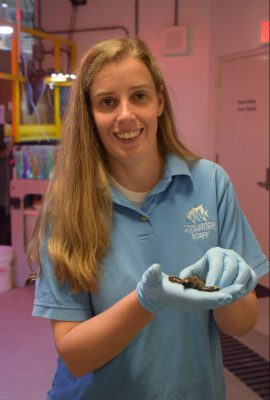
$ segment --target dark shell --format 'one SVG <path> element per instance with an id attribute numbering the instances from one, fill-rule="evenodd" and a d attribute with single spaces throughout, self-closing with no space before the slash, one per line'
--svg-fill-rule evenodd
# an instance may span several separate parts
<path id="1" fill-rule="evenodd" d="M 201 291 L 205 291 L 210 292 L 217 291 L 219 290 L 219 286 L 211 286 L 205 287 L 205 282 L 201 277 L 197 276 L 192 276 L 184 278 L 180 278 L 176 276 L 169 276 L 168 278 L 170 282 L 182 284 L 185 288 L 190 288 L 195 289 Z"/>

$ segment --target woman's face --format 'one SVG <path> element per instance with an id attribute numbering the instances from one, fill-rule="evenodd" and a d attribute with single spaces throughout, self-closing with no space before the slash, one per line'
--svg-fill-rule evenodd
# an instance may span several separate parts
<path id="1" fill-rule="evenodd" d="M 129 56 L 120 61 L 107 64 L 96 74 L 90 89 L 91 109 L 92 113 L 100 139 L 106 151 L 109 165 L 111 172 L 116 171 L 119 167 L 135 165 L 139 163 L 145 164 L 155 162 L 160 158 L 158 150 L 157 137 L 158 118 L 163 112 L 164 99 L 162 94 L 156 92 L 153 79 L 148 69 L 143 62 L 133 57 Z"/>

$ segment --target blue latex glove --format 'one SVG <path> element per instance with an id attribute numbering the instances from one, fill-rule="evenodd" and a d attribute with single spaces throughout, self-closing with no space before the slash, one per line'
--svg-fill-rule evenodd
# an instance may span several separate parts
<path id="1" fill-rule="evenodd" d="M 203 257 L 196 263 L 182 270 L 180 274 L 180 278 L 189 277 L 187 276 L 197 275 L 204 279 L 206 286 L 220 286 L 220 293 L 231 293 L 233 301 L 242 297 L 253 290 L 257 284 L 258 278 L 254 271 L 244 260 L 240 255 L 233 250 L 224 249 L 219 247 L 215 247 L 207 251 Z M 240 290 L 232 290 L 235 285 L 241 285 Z"/>
<path id="2" fill-rule="evenodd" d="M 145 309 L 153 313 L 157 313 L 167 306 L 171 306 L 176 307 L 180 310 L 186 312 L 201 309 L 213 309 L 231 303 L 235 294 L 242 289 L 242 285 L 234 284 L 228 291 L 206 292 L 200 291 L 193 289 L 185 289 L 183 285 L 170 282 L 168 279 L 168 275 L 162 272 L 159 264 L 153 264 L 146 270 L 137 286 L 137 296 L 140 303 Z"/>

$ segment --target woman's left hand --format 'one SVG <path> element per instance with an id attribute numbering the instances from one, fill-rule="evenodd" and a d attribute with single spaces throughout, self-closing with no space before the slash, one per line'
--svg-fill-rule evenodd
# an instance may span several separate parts
<path id="1" fill-rule="evenodd" d="M 193 275 L 197 275 L 204 279 L 206 286 L 219 286 L 221 290 L 228 291 L 232 288 L 232 285 L 238 285 L 239 289 L 233 292 L 233 300 L 237 300 L 253 290 L 257 284 L 258 278 L 254 271 L 245 261 L 240 255 L 233 250 L 225 249 L 218 247 L 209 249 L 202 258 L 192 265 L 182 270 L 180 274 L 180 278 L 184 278 Z"/>

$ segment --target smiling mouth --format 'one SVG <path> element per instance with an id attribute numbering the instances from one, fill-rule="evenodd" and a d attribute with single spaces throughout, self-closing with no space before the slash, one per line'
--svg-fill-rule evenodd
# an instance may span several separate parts
<path id="1" fill-rule="evenodd" d="M 130 140 L 135 138 L 139 136 L 141 133 L 143 129 L 142 128 L 127 132 L 119 132 L 115 133 L 116 137 L 122 140 Z"/>

